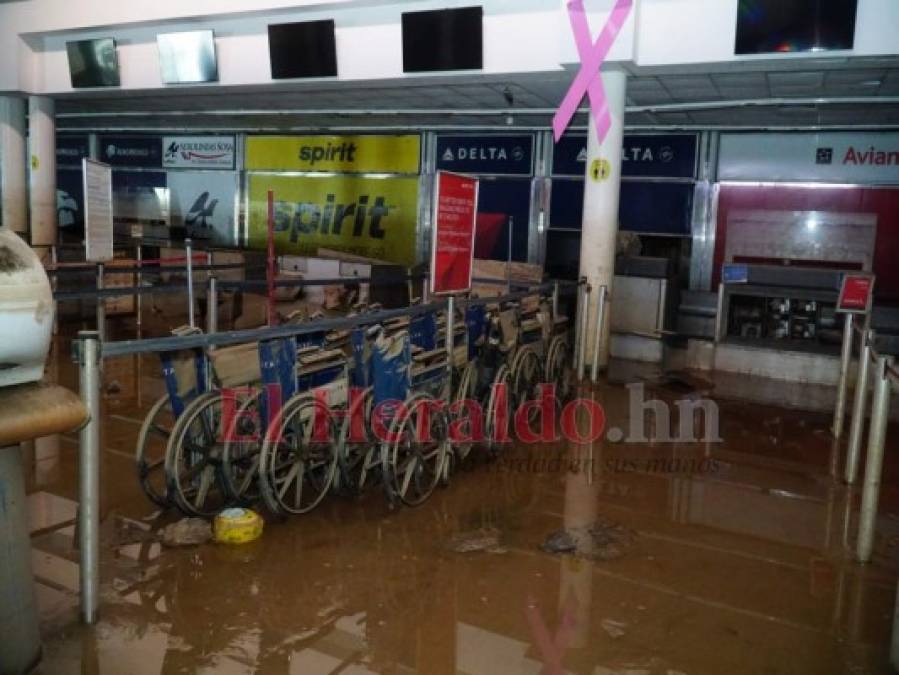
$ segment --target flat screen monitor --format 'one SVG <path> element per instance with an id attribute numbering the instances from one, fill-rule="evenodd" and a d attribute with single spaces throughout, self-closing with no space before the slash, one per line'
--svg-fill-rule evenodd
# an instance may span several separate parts
<path id="1" fill-rule="evenodd" d="M 857 0 L 739 0 L 738 7 L 735 54 L 780 53 L 853 49 Z"/>
<path id="2" fill-rule="evenodd" d="M 101 38 L 66 42 L 66 47 L 72 87 L 79 88 L 120 86 L 115 39 L 109 38 Z"/>
<path id="3" fill-rule="evenodd" d="M 313 77 L 332 77 L 337 75 L 337 64 L 334 20 L 322 20 L 269 25 L 268 30 L 272 79 L 308 78 Z"/>
<path id="4" fill-rule="evenodd" d="M 478 6 L 464 8 L 402 13 L 403 67 L 404 72 L 422 72 L 483 69 L 483 8 Z"/>
<path id="5" fill-rule="evenodd" d="M 158 34 L 157 39 L 163 83 L 172 84 L 214 82 L 218 80 L 217 64 L 213 30 L 208 30 L 190 31 Z"/>

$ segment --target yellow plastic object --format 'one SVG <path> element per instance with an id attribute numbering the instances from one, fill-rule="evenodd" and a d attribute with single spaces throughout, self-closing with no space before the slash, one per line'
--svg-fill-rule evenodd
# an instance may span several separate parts
<path id="1" fill-rule="evenodd" d="M 262 535 L 264 521 L 256 512 L 242 508 L 230 508 L 223 511 L 215 517 L 213 526 L 215 542 L 227 544 L 244 544 L 255 540 Z"/>

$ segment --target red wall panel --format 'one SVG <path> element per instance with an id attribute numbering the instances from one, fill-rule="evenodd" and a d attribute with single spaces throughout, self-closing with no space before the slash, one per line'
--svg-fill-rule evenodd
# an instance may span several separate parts
<path id="1" fill-rule="evenodd" d="M 763 185 L 727 183 L 720 186 L 713 277 L 713 287 L 717 287 L 724 258 L 729 210 L 742 209 L 764 209 L 777 210 L 853 212 L 873 213 L 877 215 L 877 232 L 874 261 L 874 272 L 877 277 L 875 295 L 879 301 L 899 302 L 899 188 L 873 188 L 850 186 L 820 186 L 785 184 L 781 185 Z"/>

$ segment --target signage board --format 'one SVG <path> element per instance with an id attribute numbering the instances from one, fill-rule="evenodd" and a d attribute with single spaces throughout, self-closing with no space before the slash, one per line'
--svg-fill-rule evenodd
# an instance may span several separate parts
<path id="1" fill-rule="evenodd" d="M 86 261 L 91 262 L 104 262 L 113 259 L 113 222 L 112 199 L 112 170 L 108 165 L 85 158 L 82 160 L 84 187 Z"/>
<path id="2" fill-rule="evenodd" d="M 170 221 L 172 225 L 179 225 L 186 228 L 188 236 L 195 240 L 200 240 L 223 246 L 234 246 L 238 244 L 236 233 L 235 210 L 238 186 L 238 175 L 232 172 L 199 171 L 176 171 L 168 174 Z"/>
<path id="3" fill-rule="evenodd" d="M 58 135 L 56 138 L 56 161 L 58 166 L 68 165 L 81 167 L 81 160 L 90 156 L 89 144 L 89 137 L 86 135 Z"/>
<path id="4" fill-rule="evenodd" d="M 417 177 L 302 176 L 251 174 L 249 178 L 248 203 L 248 243 L 251 248 L 265 249 L 267 244 L 267 191 L 273 190 L 275 203 L 274 237 L 278 252 L 315 257 L 320 247 L 408 266 L 415 265 L 419 182 Z"/>
<path id="5" fill-rule="evenodd" d="M 209 169 L 220 169 L 233 170 L 235 166 L 235 136 L 210 136 L 166 136 L 162 138 L 162 164 L 164 168 Z"/>
<path id="6" fill-rule="evenodd" d="M 160 168 L 162 164 L 162 144 L 158 136 L 117 136 L 101 136 L 99 140 L 100 158 L 104 163 L 118 167 Z"/>
<path id="7" fill-rule="evenodd" d="M 478 180 L 468 176 L 440 171 L 436 177 L 434 226 L 432 232 L 430 278 L 431 292 L 436 294 L 465 292 L 471 288 L 474 242 L 478 197 Z"/>
<path id="8" fill-rule="evenodd" d="M 753 181 L 776 182 L 802 181 L 865 184 L 899 184 L 899 133 L 761 133 L 725 134 L 721 136 L 719 156 L 719 179 L 723 181 Z"/>
<path id="9" fill-rule="evenodd" d="M 622 158 L 622 177 L 694 178 L 696 173 L 697 137 L 693 134 L 626 134 L 623 139 Z M 552 175 L 559 176 L 584 177 L 587 159 L 587 134 L 566 134 L 555 145 L 553 151 Z"/>
<path id="10" fill-rule="evenodd" d="M 438 135 L 436 141 L 436 169 L 478 174 L 505 175 L 519 175 L 528 176 L 533 173 L 534 145 L 534 137 L 530 134 L 517 134 L 513 135 Z"/>
<path id="11" fill-rule="evenodd" d="M 866 314 L 870 312 L 873 297 L 874 277 L 870 275 L 846 273 L 843 277 L 837 305 L 837 312 Z"/>
<path id="12" fill-rule="evenodd" d="M 728 284 L 744 284 L 749 282 L 749 272 L 748 265 L 742 264 L 725 263 L 722 267 L 722 282 Z"/>
<path id="13" fill-rule="evenodd" d="M 246 157 L 246 169 L 250 171 L 356 173 L 384 173 L 415 174 L 419 172 L 421 147 L 419 135 L 345 135 L 341 136 L 308 135 L 304 136 L 252 136 L 247 138 Z"/>

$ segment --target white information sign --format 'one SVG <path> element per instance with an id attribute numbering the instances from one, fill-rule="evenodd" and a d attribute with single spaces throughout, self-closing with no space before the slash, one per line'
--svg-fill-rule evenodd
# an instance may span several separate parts
<path id="1" fill-rule="evenodd" d="M 85 233 L 86 260 L 90 262 L 104 262 L 113 259 L 113 220 L 112 197 L 112 176 L 111 167 L 107 164 L 84 158 L 83 163 L 84 196 L 85 216 Z"/>

